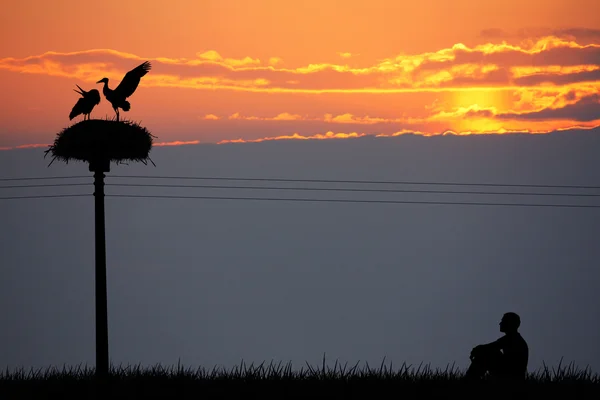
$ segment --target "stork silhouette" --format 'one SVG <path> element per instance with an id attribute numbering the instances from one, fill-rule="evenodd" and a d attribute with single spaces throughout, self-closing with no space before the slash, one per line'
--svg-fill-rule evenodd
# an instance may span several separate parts
<path id="1" fill-rule="evenodd" d="M 72 89 L 77 93 L 82 95 L 72 109 L 69 115 L 70 120 L 83 113 L 84 120 L 89 119 L 91 112 L 96 105 L 100 103 L 101 99 L 100 95 L 98 90 L 92 89 L 87 92 L 77 85 L 76 85 L 80 90 Z"/>
<path id="2" fill-rule="evenodd" d="M 132 95 L 137 88 L 142 77 L 147 74 L 151 67 L 151 63 L 147 61 L 126 73 L 119 85 L 114 89 L 110 89 L 108 86 L 109 79 L 105 77 L 96 83 L 104 83 L 103 89 L 103 93 L 106 98 L 111 104 L 116 114 L 116 120 L 119 121 L 119 108 L 126 112 L 130 110 L 130 104 L 126 99 Z"/>

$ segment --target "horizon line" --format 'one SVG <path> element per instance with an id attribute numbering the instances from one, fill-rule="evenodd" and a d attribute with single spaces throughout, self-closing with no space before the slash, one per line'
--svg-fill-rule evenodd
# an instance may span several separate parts
<path id="1" fill-rule="evenodd" d="M 345 133 L 341 132 L 335 133 L 331 131 L 309 135 L 303 135 L 296 133 L 289 135 L 284 135 L 251 139 L 224 139 L 217 142 L 202 142 L 198 139 L 190 140 L 177 140 L 153 143 L 152 147 L 174 147 L 196 145 L 207 145 L 246 144 L 267 142 L 274 141 L 318 141 L 327 140 L 397 138 L 404 136 L 429 138 L 440 137 L 460 137 L 483 136 L 512 136 L 516 135 L 527 136 L 531 135 L 538 136 L 544 136 L 559 132 L 580 131 L 592 131 L 600 128 L 600 124 L 593 126 L 575 126 L 544 131 L 526 130 L 508 130 L 502 129 L 495 131 L 454 131 L 449 129 L 444 131 L 431 133 L 414 130 L 401 130 L 390 134 L 378 133 L 361 133 L 355 132 Z M 51 143 L 44 144 L 40 143 L 32 143 L 13 146 L 0 146 L 0 151 L 21 150 L 50 147 Z"/>

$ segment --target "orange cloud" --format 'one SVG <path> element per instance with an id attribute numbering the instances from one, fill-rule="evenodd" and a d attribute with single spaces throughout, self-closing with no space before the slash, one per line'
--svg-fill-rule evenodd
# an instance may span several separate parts
<path id="1" fill-rule="evenodd" d="M 250 57 L 246 57 L 242 59 L 223 58 L 219 53 L 213 50 L 210 50 L 203 53 L 196 53 L 198 59 L 221 64 L 234 67 L 241 67 L 245 66 L 260 65 L 260 59 L 253 59 Z"/>
<path id="2" fill-rule="evenodd" d="M 423 119 L 411 118 L 388 118 L 365 116 L 356 116 L 350 113 L 346 113 L 340 115 L 334 116 L 331 114 L 326 114 L 322 120 L 324 122 L 346 124 L 364 124 L 369 125 L 383 123 L 412 123 L 425 121 Z"/>
<path id="3" fill-rule="evenodd" d="M 208 114 L 206 115 L 201 119 L 208 120 L 218 120 L 221 118 L 213 114 Z"/>
<path id="4" fill-rule="evenodd" d="M 234 120 L 261 121 L 292 121 L 307 120 L 307 119 L 298 114 L 291 114 L 286 112 L 275 115 L 277 116 L 271 117 L 245 116 L 242 116 L 240 113 L 236 112 L 236 113 L 230 115 L 227 119 Z"/>
<path id="5" fill-rule="evenodd" d="M 572 90 L 556 97 L 552 104 L 534 109 L 533 110 L 500 112 L 494 107 L 480 107 L 477 105 L 473 105 L 466 107 L 460 107 L 447 111 L 440 111 L 428 118 L 429 121 L 440 120 L 445 120 L 450 121 L 465 118 L 473 119 L 478 118 L 514 120 L 537 120 L 541 121 L 564 120 L 574 122 L 585 122 L 600 121 L 600 93 L 582 94 Z"/>
<path id="6" fill-rule="evenodd" d="M 433 52 L 398 56 L 381 60 L 361 67 L 353 67 L 332 63 L 312 63 L 294 68 L 280 68 L 280 59 L 272 56 L 267 63 L 249 56 L 241 59 L 226 58 L 214 50 L 198 53 L 194 59 L 157 57 L 149 60 L 154 64 L 152 73 L 145 76 L 141 84 L 146 86 L 233 90 L 261 92 L 314 93 L 351 93 L 366 92 L 371 93 L 469 90 L 475 88 L 516 89 L 523 86 L 538 87 L 549 84 L 560 86 L 588 82 L 598 85 L 600 81 L 600 44 L 583 45 L 571 40 L 551 36 L 518 44 L 490 43 L 469 47 L 461 43 Z M 106 49 L 98 49 L 69 53 L 49 52 L 39 55 L 22 58 L 0 58 L 0 69 L 23 73 L 41 74 L 65 77 L 94 83 L 101 77 L 121 79 L 128 70 L 145 59 L 132 54 Z"/>
<path id="7" fill-rule="evenodd" d="M 569 104 L 557 107 L 550 107 L 528 112 L 518 112 L 498 113 L 494 116 L 501 119 L 520 120 L 540 120 L 544 121 L 555 120 L 563 120 L 583 122 L 600 121 L 600 94 L 596 93 L 591 95 L 580 98 Z"/>
<path id="8" fill-rule="evenodd" d="M 573 130 L 588 130 L 599 129 L 600 125 L 587 126 L 585 125 L 573 125 L 562 128 L 546 130 L 524 129 L 511 129 L 513 130 L 504 129 L 500 131 L 455 131 L 451 130 L 437 131 L 424 131 L 403 129 L 393 133 L 387 134 L 370 134 L 353 132 L 351 133 L 335 133 L 330 131 L 324 134 L 302 135 L 295 133 L 291 135 L 284 135 L 254 139 L 241 139 L 243 138 L 223 140 L 217 143 L 221 144 L 248 143 L 258 143 L 268 141 L 291 140 L 317 140 L 340 139 L 353 139 L 366 137 L 381 138 L 390 138 L 407 135 L 428 137 L 439 136 L 450 136 L 488 135 L 507 134 L 548 134 L 553 132 Z"/>
<path id="9" fill-rule="evenodd" d="M 508 32 L 502 29 L 494 28 L 485 29 L 480 32 L 480 37 L 488 39 L 526 39 L 533 40 L 545 37 L 551 36 L 566 40 L 588 43 L 600 43 L 600 29 L 570 27 L 572 28 L 566 28 L 554 29 L 550 28 L 520 29 L 515 32 Z"/>
<path id="10" fill-rule="evenodd" d="M 530 129 L 526 128 L 520 129 L 478 130 L 455 130 L 449 129 L 436 131 L 432 130 L 403 129 L 390 133 L 376 133 L 370 134 L 361 132 L 339 133 L 335 133 L 331 131 L 324 133 L 318 133 L 310 135 L 303 135 L 298 133 L 294 133 L 290 135 L 284 135 L 264 137 L 255 139 L 245 139 L 241 138 L 220 140 L 217 144 L 254 143 L 285 140 L 314 140 L 353 139 L 369 137 L 374 138 L 392 138 L 402 136 L 420 136 L 424 137 L 447 136 L 492 135 L 521 134 L 551 134 L 555 132 L 596 130 L 600 130 L 600 124 L 573 124 L 553 129 Z M 156 143 L 153 145 L 159 147 L 170 146 L 196 145 L 201 143 L 197 140 L 191 141 L 177 141 Z M 49 146 L 42 144 L 27 144 L 13 147 L 0 147 L 0 151 L 4 151 L 17 149 L 36 148 Z"/>
<path id="11" fill-rule="evenodd" d="M 239 138 L 240 139 L 223 140 L 217 143 L 219 144 L 242 143 L 257 143 L 267 141 L 290 140 L 320 140 L 339 139 L 358 138 L 368 136 L 364 133 L 358 133 L 354 132 L 350 133 L 335 133 L 330 131 L 323 134 L 317 134 L 305 136 L 297 133 L 293 133 L 292 135 L 284 135 L 271 137 L 267 137 L 255 139 L 249 139 L 247 140 Z"/>
<path id="12" fill-rule="evenodd" d="M 4 151 L 18 149 L 23 149 L 44 148 L 48 148 L 50 144 L 22 144 L 24 145 L 19 145 L 12 147 L 4 146 L 0 146 L 0 151 Z"/>
<path id="13" fill-rule="evenodd" d="M 191 145 L 195 145 L 200 144 L 200 140 L 195 140 L 191 141 L 178 141 L 164 142 L 154 143 L 153 146 L 161 147 L 166 146 L 174 146 Z"/>
<path id="14" fill-rule="evenodd" d="M 414 123 L 427 121 L 427 119 L 421 118 L 389 118 L 365 116 L 356 116 L 350 113 L 335 115 L 328 113 L 321 117 L 313 117 L 303 116 L 299 114 L 293 114 L 286 112 L 278 114 L 272 117 L 252 116 L 244 116 L 237 112 L 226 117 L 230 120 L 261 121 L 316 121 L 328 123 L 349 124 L 365 124 L 369 125 L 381 123 Z M 206 119 L 221 119 L 217 116 L 212 116 L 215 118 L 203 118 Z"/>

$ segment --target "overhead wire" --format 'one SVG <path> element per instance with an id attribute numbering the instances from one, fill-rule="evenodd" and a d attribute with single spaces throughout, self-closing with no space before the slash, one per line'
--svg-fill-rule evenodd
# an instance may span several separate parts
<path id="1" fill-rule="evenodd" d="M 308 191 L 355 192 L 390 193 L 419 193 L 442 194 L 539 196 L 588 197 L 600 197 L 600 193 L 566 193 L 518 192 L 433 190 L 415 189 L 388 189 L 321 187 L 302 187 L 256 186 L 159 184 L 119 183 L 113 183 L 109 181 L 105 186 L 126 187 L 181 188 L 257 190 Z M 321 202 L 400 204 L 476 205 L 536 207 L 600 208 L 600 205 L 588 204 L 509 203 L 486 202 L 442 201 L 404 200 L 331 199 L 264 197 L 193 196 L 108 193 L 105 197 L 154 198 L 186 199 L 229 200 L 264 201 Z M 203 180 L 283 182 L 326 183 L 397 185 L 437 185 L 460 186 L 480 186 L 545 188 L 600 189 L 598 186 L 578 185 L 505 184 L 496 183 L 401 181 L 343 180 L 275 178 L 256 178 L 169 176 L 155 176 L 115 175 L 108 178 L 186 179 Z M 90 186 L 90 183 L 59 183 L 16 185 L 0 185 L 0 189 L 82 186 Z M 90 196 L 90 194 L 54 194 L 50 195 L 29 195 L 0 197 L 1 200 L 59 197 L 73 197 Z M 26 181 L 38 179 L 60 179 L 89 178 L 89 176 L 64 176 L 62 177 L 48 177 L 2 178 L 1 181 Z"/>
<path id="2" fill-rule="evenodd" d="M 413 185 L 466 186 L 510 187 L 549 188 L 576 189 L 594 189 L 599 190 L 600 186 L 592 185 L 567 185 L 545 184 L 505 183 L 479 182 L 451 182 L 429 181 L 397 181 L 375 180 L 345 180 L 323 179 L 270 178 L 234 177 L 198 176 L 162 176 L 140 175 L 106 175 L 106 179 L 119 178 L 150 179 L 191 180 L 210 180 L 233 181 L 252 181 L 275 182 L 293 182 L 316 183 L 337 183 L 360 184 Z M 81 176 L 28 177 L 12 178 L 0 178 L 0 181 L 13 181 L 36 180 L 89 178 L 92 176 L 81 175 Z"/>

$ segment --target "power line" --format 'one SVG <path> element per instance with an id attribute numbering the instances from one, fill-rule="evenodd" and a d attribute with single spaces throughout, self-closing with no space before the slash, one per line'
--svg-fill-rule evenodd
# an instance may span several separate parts
<path id="1" fill-rule="evenodd" d="M 524 187 L 547 188 L 593 189 L 600 189 L 600 186 L 576 185 L 553 185 L 531 184 L 511 184 L 489 183 L 470 183 L 448 182 L 405 181 L 386 181 L 364 180 L 336 180 L 314 179 L 269 178 L 246 178 L 224 177 L 201 177 L 179 176 L 140 176 L 132 175 L 128 176 L 122 175 L 113 175 L 106 178 L 125 178 L 148 179 L 179 179 L 184 180 L 188 179 L 195 180 L 213 180 L 236 181 L 257 181 L 280 182 L 303 182 L 326 183 L 345 183 L 368 184 L 391 184 L 414 185 L 436 185 L 459 186 L 479 186 L 502 187 Z"/>
<path id="2" fill-rule="evenodd" d="M 91 175 L 87 176 L 83 175 L 81 176 L 66 176 L 44 177 L 32 177 L 10 178 L 0 178 L 0 181 L 16 181 L 35 180 L 41 180 L 62 179 L 66 179 L 87 178 L 91 178 L 92 176 Z"/>
<path id="3" fill-rule="evenodd" d="M 117 183 L 115 184 L 108 184 L 105 186 L 140 187 L 190 188 L 227 189 L 273 190 L 315 191 L 360 192 L 391 193 L 423 193 L 446 194 L 464 194 L 487 195 L 507 195 L 530 196 L 552 196 L 575 197 L 600 197 L 600 194 L 588 193 L 538 193 L 516 192 L 500 192 L 466 191 L 436 190 L 384 189 L 337 188 L 321 188 L 299 187 L 282 187 L 260 186 L 233 186 L 211 185 L 188 185 L 166 184 L 128 184 Z M 93 183 L 67 183 L 65 184 L 46 184 L 18 185 L 0 186 L 0 189 L 30 188 L 45 187 L 91 186 Z"/>
<path id="4" fill-rule="evenodd" d="M 277 198 L 255 197 L 233 197 L 211 196 L 186 196 L 164 195 L 137 195 L 115 194 L 106 194 L 105 197 L 138 198 L 188 199 L 227 200 L 260 201 L 279 201 L 302 202 L 323 202 L 346 203 L 405 204 L 445 205 L 496 206 L 540 207 L 567 208 L 600 208 L 600 205 L 551 204 L 535 203 L 498 203 L 476 202 L 457 202 L 435 201 L 416 201 L 394 200 L 363 200 L 341 199 L 321 199 L 299 198 Z M 75 197 L 91 196 L 91 194 L 60 194 L 58 195 L 45 195 L 23 196 L 0 197 L 0 200 L 52 198 Z"/>
<path id="5" fill-rule="evenodd" d="M 393 204 L 416 204 L 439 205 L 467 205 L 490 206 L 509 206 L 532 207 L 547 207 L 570 208 L 600 208 L 600 205 L 582 205 L 560 204 L 507 203 L 466 202 L 423 201 L 384 200 L 362 200 L 340 199 L 320 199 L 298 198 L 277 198 L 255 197 L 232 197 L 210 196 L 186 196 L 164 195 L 136 195 L 114 194 L 106 194 L 106 197 L 141 198 L 187 199 L 233 200 L 258 201 L 281 201 L 304 202 L 326 202 L 349 203 L 370 203 Z"/>
<path id="6" fill-rule="evenodd" d="M 24 188 L 45 187 L 55 187 L 76 186 L 90 186 L 93 184 L 91 183 L 73 183 L 71 184 L 45 184 L 23 185 L 18 185 L 0 186 L 0 189 L 6 189 L 11 188 L 9 189 L 20 188 Z"/>
<path id="7" fill-rule="evenodd" d="M 211 185 L 188 185 L 166 184 L 132 184 L 110 183 L 105 186 L 142 187 L 154 187 L 177 188 L 197 188 L 220 189 L 246 189 L 269 190 L 284 190 L 307 191 L 328 191 L 351 192 L 365 192 L 388 193 L 424 193 L 447 194 L 465 194 L 488 195 L 521 195 L 544 196 L 588 197 L 600 197 L 600 194 L 595 194 L 583 193 L 579 194 L 575 193 L 538 193 L 516 192 L 494 192 L 472 191 L 457 191 L 435 190 L 386 189 L 370 189 L 348 188 L 321 188 L 299 187 L 282 187 L 260 186 L 233 186 Z"/>
<path id="8" fill-rule="evenodd" d="M 29 199 L 48 198 L 71 197 L 76 197 L 91 196 L 91 194 L 59 194 L 57 195 L 42 195 L 20 196 L 0 197 L 0 200 L 25 199 Z"/>
<path id="9" fill-rule="evenodd" d="M 497 183 L 481 183 L 469 182 L 465 183 L 455 182 L 447 182 L 407 181 L 388 181 L 366 180 L 337 180 L 315 179 L 268 178 L 246 178 L 224 177 L 213 177 L 173 176 L 154 176 L 132 175 L 107 175 L 106 178 L 125 178 L 148 179 L 169 179 L 192 180 L 211 180 L 234 181 L 252 181 L 277 182 L 337 183 L 362 184 L 414 185 L 430 185 L 453 186 L 476 186 L 499 187 L 518 187 L 541 188 L 587 189 L 600 189 L 600 186 L 582 185 L 560 185 L 538 184 L 519 184 Z M 0 178 L 0 181 L 14 181 L 37 180 L 92 178 L 91 175 L 81 175 L 79 176 L 32 177 L 10 178 Z"/>

